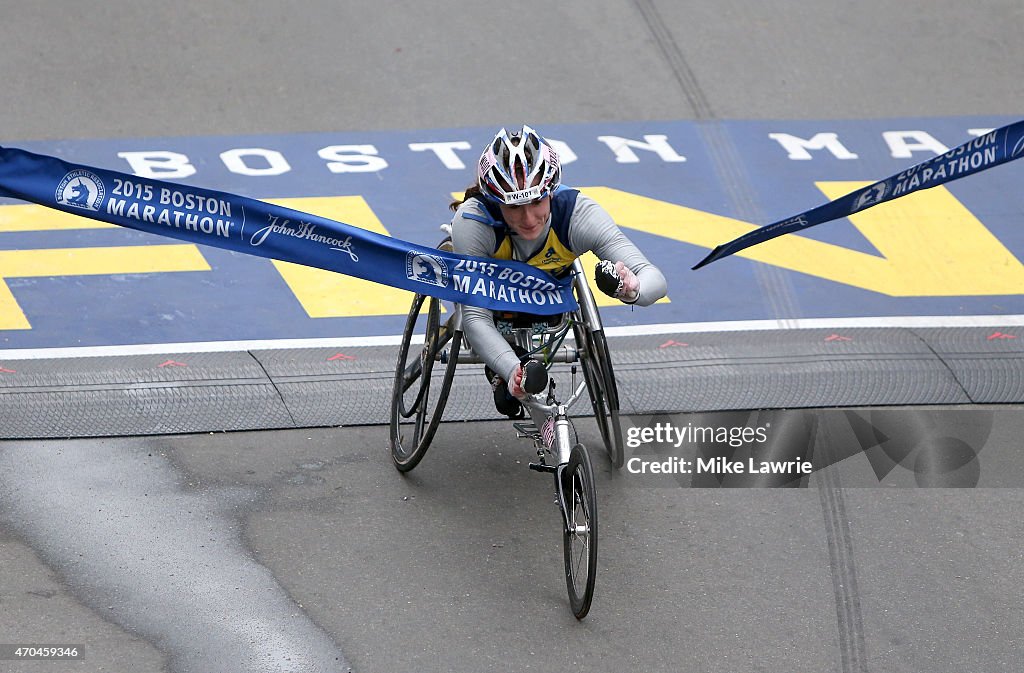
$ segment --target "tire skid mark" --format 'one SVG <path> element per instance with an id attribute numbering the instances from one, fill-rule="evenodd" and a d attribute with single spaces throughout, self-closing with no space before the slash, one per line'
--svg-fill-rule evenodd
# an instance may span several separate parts
<path id="1" fill-rule="evenodd" d="M 652 0 L 633 0 L 654 40 L 673 73 L 689 103 L 697 120 L 702 121 L 713 119 L 714 115 L 708 100 L 696 77 L 671 34 Z"/>
<path id="2" fill-rule="evenodd" d="M 868 673 L 867 658 L 863 622 L 854 556 L 854 551 L 848 516 L 838 470 L 826 469 L 817 474 L 820 479 L 818 490 L 823 513 L 837 616 L 841 664 L 841 672 L 846 673 Z M 829 454 L 832 438 L 826 424 L 819 424 L 817 432 L 824 434 L 816 444 Z"/>
<path id="3" fill-rule="evenodd" d="M 635 5 L 691 107 L 698 123 L 698 130 L 707 148 L 717 177 L 735 211 L 735 216 L 746 222 L 763 222 L 765 218 L 754 197 L 754 193 L 738 150 L 724 127 L 716 121 L 714 111 L 696 76 L 658 11 L 653 0 L 633 0 Z M 788 326 L 792 320 L 801 316 L 795 292 L 784 270 L 768 265 L 756 264 L 754 272 L 765 292 L 774 314 L 779 317 L 781 323 Z"/>

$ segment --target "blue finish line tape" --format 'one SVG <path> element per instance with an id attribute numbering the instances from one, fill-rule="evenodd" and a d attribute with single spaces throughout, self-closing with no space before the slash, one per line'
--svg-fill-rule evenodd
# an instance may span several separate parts
<path id="1" fill-rule="evenodd" d="M 228 193 L 173 183 L 68 162 L 18 149 L 0 147 L 0 195 L 20 199 L 73 214 L 141 231 L 248 254 L 315 267 L 455 302 L 495 310 L 550 315 L 572 311 L 577 307 L 569 278 L 559 280 L 522 262 L 483 259 L 451 253 L 400 240 L 329 219 Z"/>
<path id="2" fill-rule="evenodd" d="M 920 190 L 941 185 L 1019 158 L 1024 154 L 1024 120 L 991 131 L 941 155 L 920 163 L 907 170 L 805 212 L 765 226 L 716 247 L 692 269 L 696 270 L 712 262 L 773 238 L 843 217 Z"/>

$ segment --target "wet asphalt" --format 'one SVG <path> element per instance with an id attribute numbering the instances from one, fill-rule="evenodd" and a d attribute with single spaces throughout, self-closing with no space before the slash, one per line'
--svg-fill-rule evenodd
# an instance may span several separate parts
<path id="1" fill-rule="evenodd" d="M 424 463 L 406 478 L 390 467 L 384 427 L 2 443 L 0 455 L 0 642 L 85 643 L 85 660 L 65 663 L 0 662 L 9 671 L 553 671 L 1008 671 L 1017 669 L 1024 633 L 1020 599 L 1024 497 L 1020 488 L 918 488 L 912 474 L 895 473 L 881 486 L 863 457 L 827 469 L 800 489 L 699 489 L 612 473 L 600 460 L 601 566 L 593 612 L 580 624 L 566 608 L 557 517 L 547 477 L 526 470 L 531 450 L 500 422 L 446 425 Z M 1024 7 L 1000 0 L 839 4 L 720 2 L 580 2 L 466 6 L 461 3 L 335 3 L 321 1 L 244 6 L 218 1 L 194 5 L 117 1 L 98 5 L 0 2 L 0 58 L 4 74 L 0 141 L 414 128 L 612 120 L 853 118 L 1020 113 L 1024 48 L 1018 38 Z M 1021 415 L 1009 408 L 997 428 L 1004 447 L 1020 436 Z M 595 429 L 581 425 L 583 439 L 596 442 Z M 777 303 L 793 301 L 780 284 Z"/>

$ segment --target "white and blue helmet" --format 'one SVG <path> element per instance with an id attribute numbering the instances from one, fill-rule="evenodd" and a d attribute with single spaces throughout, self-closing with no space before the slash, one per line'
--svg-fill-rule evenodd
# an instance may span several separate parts
<path id="1" fill-rule="evenodd" d="M 535 201 L 548 195 L 560 184 L 561 176 L 558 154 L 548 142 L 530 127 L 524 125 L 521 130 L 510 133 L 503 128 L 499 131 L 480 157 L 477 174 L 479 187 L 484 197 L 498 204 L 519 205 Z"/>

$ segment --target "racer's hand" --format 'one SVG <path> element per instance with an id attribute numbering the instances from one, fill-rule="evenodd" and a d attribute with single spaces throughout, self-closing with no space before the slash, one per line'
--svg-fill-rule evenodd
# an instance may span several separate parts
<path id="1" fill-rule="evenodd" d="M 600 290 L 606 294 L 627 303 L 634 303 L 639 297 L 639 282 L 635 274 L 621 261 L 613 263 L 603 259 L 597 265 L 595 271 L 595 280 Z"/>
<path id="2" fill-rule="evenodd" d="M 509 393 L 514 397 L 518 399 L 524 399 L 528 397 L 528 395 L 522 386 L 524 375 L 524 370 L 522 364 L 516 366 L 516 368 L 508 380 L 507 385 Z"/>
<path id="3" fill-rule="evenodd" d="M 542 363 L 532 360 L 523 365 L 518 365 L 509 380 L 508 387 L 510 394 L 519 399 L 526 399 L 529 395 L 540 393 L 548 384 L 548 372 Z"/>

